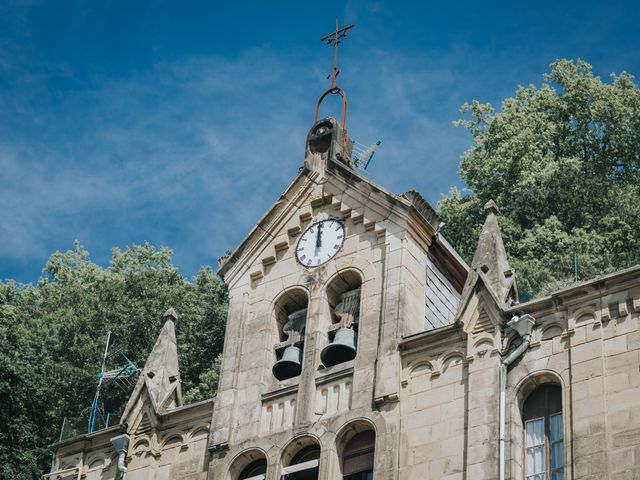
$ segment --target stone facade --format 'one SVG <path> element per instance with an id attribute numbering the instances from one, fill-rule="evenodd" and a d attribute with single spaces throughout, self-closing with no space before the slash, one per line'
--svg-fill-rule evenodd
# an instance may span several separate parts
<path id="1" fill-rule="evenodd" d="M 338 479 L 371 461 L 376 479 L 497 479 L 501 460 L 508 479 L 525 479 L 526 461 L 523 410 L 526 399 L 542 385 L 557 385 L 562 391 L 562 426 L 564 479 L 640 479 L 640 267 L 605 276 L 526 303 L 518 303 L 516 274 L 510 269 L 496 217 L 500 213 L 492 201 L 486 205 L 487 217 L 472 264 L 468 267 L 438 232 L 440 219 L 416 191 L 397 196 L 364 178 L 351 164 L 351 145 L 345 131 L 332 119 L 323 119 L 313 126 L 307 143 L 305 165 L 282 196 L 235 251 L 223 261 L 219 272 L 229 287 L 229 309 L 219 387 L 216 398 L 191 405 L 182 405 L 172 312 L 145 367 L 119 426 L 52 445 L 54 461 L 52 478 L 118 479 L 125 471 L 128 480 L 155 479 L 222 480 L 300 478 Z M 307 269 L 296 259 L 296 244 L 306 228 L 323 219 L 340 219 L 347 231 L 338 255 L 317 268 Z M 325 368 L 320 357 L 341 324 L 338 305 L 345 293 L 359 290 L 359 305 L 353 316 L 357 353 L 353 359 Z M 301 350 L 301 374 L 279 381 L 271 371 L 287 345 L 283 327 L 289 315 L 306 308 L 306 327 L 296 344 Z M 506 368 L 505 453 L 500 456 L 500 374 L 506 356 L 518 348 L 525 350 Z M 530 336 L 521 336 L 506 322 L 528 315 L 535 320 Z M 127 434 L 128 443 L 121 458 L 112 444 L 111 438 Z M 374 453 L 353 444 L 375 438 Z"/>

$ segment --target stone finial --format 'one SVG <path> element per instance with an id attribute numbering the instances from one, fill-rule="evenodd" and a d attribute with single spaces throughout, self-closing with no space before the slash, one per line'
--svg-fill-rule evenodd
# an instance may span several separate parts
<path id="1" fill-rule="evenodd" d="M 493 199 L 490 199 L 484 206 L 484 210 L 488 213 L 486 214 L 492 213 L 496 215 L 500 215 L 500 211 Z"/>
<path id="2" fill-rule="evenodd" d="M 178 317 L 176 312 L 173 307 L 171 307 L 164 313 L 163 317 L 165 320 L 169 320 L 169 319 L 175 322 L 176 321 Z"/>
<path id="3" fill-rule="evenodd" d="M 471 272 L 468 278 L 463 291 L 463 304 L 465 298 L 471 295 L 474 290 L 476 282 L 481 274 L 483 283 L 493 294 L 500 308 L 505 308 L 512 305 L 513 301 L 517 301 L 517 292 L 516 277 L 509 264 L 498 222 L 499 209 L 493 200 L 489 200 L 484 207 L 487 215 L 479 237 L 477 247 L 471 265 Z"/>
<path id="4" fill-rule="evenodd" d="M 148 357 L 142 372 L 120 419 L 120 423 L 127 423 L 131 420 L 130 416 L 138 411 L 136 406 L 141 398 L 145 401 L 149 400 L 153 409 L 158 415 L 182 405 L 182 396 L 174 321 L 178 318 L 174 308 L 169 308 L 163 315 L 165 322 Z M 144 389 L 148 395 L 141 396 Z"/>

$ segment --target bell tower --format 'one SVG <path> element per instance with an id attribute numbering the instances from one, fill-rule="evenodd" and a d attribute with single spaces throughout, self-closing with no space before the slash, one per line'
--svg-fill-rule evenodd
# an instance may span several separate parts
<path id="1" fill-rule="evenodd" d="M 399 471 L 399 456 L 387 453 L 399 451 L 400 414 L 399 407 L 402 367 L 399 345 L 403 337 L 422 332 L 427 324 L 425 298 L 428 265 L 442 277 L 442 282 L 462 288 L 466 272 L 463 263 L 437 235 L 439 219 L 435 211 L 416 191 L 397 196 L 364 177 L 354 156 L 354 144 L 347 131 L 347 96 L 337 84 L 337 48 L 353 25 L 340 29 L 337 23 L 335 31 L 321 39 L 335 49 L 330 87 L 319 97 L 305 146 L 304 165 L 290 185 L 233 253 L 221 260 L 219 273 L 229 288 L 229 309 L 220 379 L 211 424 L 209 478 L 318 479 L 348 478 L 352 473 L 375 472 L 376 478 L 396 479 Z M 340 118 L 319 118 L 320 105 L 331 94 L 342 98 Z"/>
<path id="2" fill-rule="evenodd" d="M 324 178 L 324 170 L 329 159 L 342 163 L 354 169 L 354 164 L 351 158 L 353 150 L 353 142 L 348 136 L 346 125 L 347 112 L 348 106 L 346 92 L 337 85 L 337 78 L 340 73 L 337 64 L 339 46 L 343 38 L 347 37 L 347 33 L 354 25 L 340 28 L 337 18 L 335 31 L 321 38 L 322 42 L 334 47 L 332 72 L 326 77 L 331 79 L 331 85 L 319 98 L 316 105 L 314 120 L 314 124 L 307 137 L 305 157 L 305 166 L 314 172 L 318 173 L 321 179 Z M 322 101 L 330 95 L 339 95 L 341 99 L 341 123 L 332 118 L 317 119 Z"/>

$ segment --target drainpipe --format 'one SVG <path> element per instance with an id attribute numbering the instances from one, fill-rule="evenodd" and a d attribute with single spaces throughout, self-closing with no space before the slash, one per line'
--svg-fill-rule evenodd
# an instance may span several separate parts
<path id="1" fill-rule="evenodd" d="M 119 455 L 118 464 L 118 470 L 120 474 L 117 480 L 126 480 L 126 475 L 127 471 L 126 464 L 126 457 L 128 446 L 129 441 L 129 437 L 126 433 L 112 438 L 111 437 L 110 441 L 116 451 Z"/>
<path id="2" fill-rule="evenodd" d="M 509 355 L 502 359 L 499 372 L 500 395 L 499 402 L 499 480 L 505 480 L 505 434 L 506 412 L 506 392 L 507 368 L 511 364 L 526 351 L 530 344 L 531 334 L 532 329 L 535 323 L 535 319 L 530 314 L 526 314 L 521 316 L 513 316 L 507 325 L 517 332 L 524 341 L 513 351 Z"/>

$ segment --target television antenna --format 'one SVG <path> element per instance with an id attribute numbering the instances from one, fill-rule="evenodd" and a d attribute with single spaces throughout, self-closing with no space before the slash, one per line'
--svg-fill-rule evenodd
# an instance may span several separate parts
<path id="1" fill-rule="evenodd" d="M 100 372 L 96 375 L 98 382 L 95 395 L 91 406 L 88 424 L 87 433 L 91 433 L 95 431 L 100 413 L 104 395 L 104 391 L 107 387 L 114 386 L 119 387 L 122 391 L 127 392 L 133 384 L 135 375 L 139 372 L 139 368 L 125 355 L 121 348 L 116 348 L 109 352 L 112 334 L 109 330 L 102 360 Z M 109 370 L 105 369 L 108 363 L 116 367 Z"/>
<path id="2" fill-rule="evenodd" d="M 353 161 L 356 167 L 365 170 L 367 169 L 376 151 L 380 146 L 382 142 L 379 140 L 368 147 L 356 141 L 353 141 L 354 145 Z"/>

